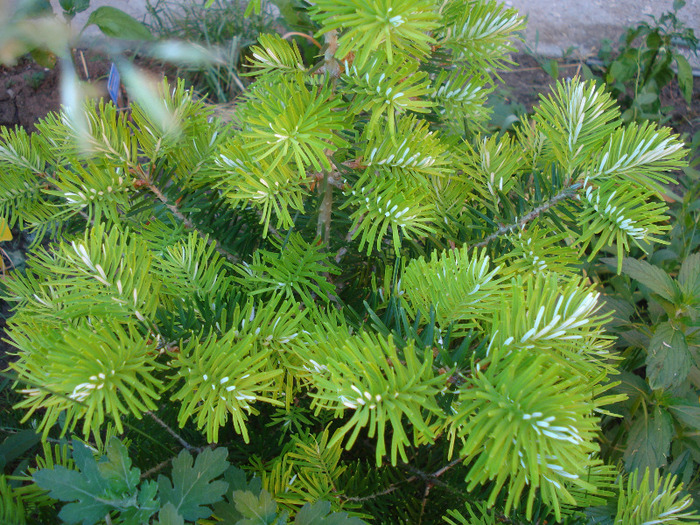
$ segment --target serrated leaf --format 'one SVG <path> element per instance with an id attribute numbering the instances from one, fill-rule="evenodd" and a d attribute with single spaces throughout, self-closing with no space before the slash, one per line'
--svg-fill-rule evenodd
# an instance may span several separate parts
<path id="1" fill-rule="evenodd" d="M 693 91 L 693 73 L 692 68 L 685 56 L 684 56 L 679 53 L 674 53 L 674 56 L 678 70 L 678 81 L 679 87 L 684 98 L 688 104 L 691 104 Z"/>
<path id="2" fill-rule="evenodd" d="M 95 458 L 91 450 L 84 444 L 80 440 L 72 440 L 73 450 L 72 454 L 76 467 L 80 470 L 80 474 L 85 478 L 88 484 L 98 490 L 103 491 L 107 489 L 108 484 L 99 471 Z"/>
<path id="3" fill-rule="evenodd" d="M 679 402 L 668 406 L 671 413 L 677 420 L 690 427 L 696 430 L 700 430 L 700 405 L 693 405 L 689 404 L 684 400 L 679 400 Z"/>
<path id="4" fill-rule="evenodd" d="M 161 509 L 158 515 L 158 521 L 155 522 L 154 525 L 184 525 L 185 523 L 184 518 L 180 515 L 175 507 L 172 503 L 168 502 Z"/>
<path id="5" fill-rule="evenodd" d="M 94 24 L 107 36 L 127 40 L 150 40 L 153 38 L 150 32 L 146 26 L 121 10 L 110 6 L 103 6 L 94 10 L 89 16 L 85 27 Z"/>
<path id="6" fill-rule="evenodd" d="M 636 401 L 639 397 L 645 398 L 652 393 L 647 383 L 639 376 L 630 372 L 622 371 L 620 375 L 616 378 L 619 383 L 615 388 L 615 392 L 625 394 L 632 402 Z"/>
<path id="7" fill-rule="evenodd" d="M 104 478 L 110 480 L 114 490 L 121 492 L 127 491 L 132 492 L 136 490 L 140 479 L 140 470 L 136 468 L 132 468 L 132 462 L 128 455 L 127 449 L 118 438 L 113 437 L 108 444 L 106 451 L 106 457 L 107 461 L 103 461 L 98 464 L 99 471 Z"/>
<path id="8" fill-rule="evenodd" d="M 102 521 L 104 517 L 112 508 L 108 505 L 96 500 L 88 501 L 87 499 L 80 502 L 69 503 L 62 508 L 58 515 L 64 523 L 73 524 L 80 523 L 83 525 L 93 525 Z"/>
<path id="9" fill-rule="evenodd" d="M 694 253 L 686 258 L 683 262 L 678 277 L 678 282 L 683 293 L 693 297 L 696 301 L 700 301 L 700 253 Z"/>
<path id="10" fill-rule="evenodd" d="M 238 490 L 245 491 L 249 491 L 256 495 L 260 494 L 262 487 L 262 480 L 258 477 L 254 477 L 248 482 L 245 471 L 235 466 L 230 466 L 223 476 L 228 485 L 228 491 L 234 491 Z"/>
<path id="11" fill-rule="evenodd" d="M 678 294 L 678 287 L 671 278 L 662 269 L 647 262 L 631 258 L 624 258 L 622 265 L 622 272 L 650 289 L 655 293 L 667 300 L 673 303 L 677 300 Z"/>
<path id="12" fill-rule="evenodd" d="M 657 406 L 651 414 L 643 414 L 635 421 L 630 429 L 627 445 L 624 455 L 625 467 L 628 472 L 637 469 L 643 472 L 647 467 L 651 470 L 661 467 L 666 464 L 673 432 L 671 415 L 665 410 Z"/>
<path id="13" fill-rule="evenodd" d="M 170 502 L 185 519 L 191 521 L 209 517 L 211 513 L 211 509 L 205 506 L 219 501 L 227 489 L 228 485 L 224 480 L 214 480 L 223 473 L 229 467 L 229 463 L 226 459 L 227 451 L 223 448 L 206 449 L 198 455 L 193 467 L 192 456 L 184 449 L 173 461 L 172 481 L 161 474 L 158 479 L 162 503 Z"/>
<path id="14" fill-rule="evenodd" d="M 360 525 L 366 523 L 355 517 L 350 517 L 344 512 L 330 512 L 331 508 L 330 502 L 326 501 L 319 501 L 313 504 L 306 503 L 297 514 L 293 523 L 296 525 Z"/>
<path id="15" fill-rule="evenodd" d="M 666 389 L 681 384 L 687 377 L 692 365 L 692 358 L 685 337 L 681 331 L 675 329 L 671 324 L 666 322 L 658 326 L 650 342 L 646 361 L 647 369 L 647 376 L 652 389 Z"/>
<path id="16" fill-rule="evenodd" d="M 144 481 L 141 485 L 137 493 L 136 504 L 131 506 L 121 512 L 121 517 L 125 525 L 132 523 L 148 523 L 149 519 L 162 507 L 158 497 L 158 484 L 154 481 Z"/>
<path id="17" fill-rule="evenodd" d="M 264 490 L 257 496 L 249 491 L 233 491 L 233 500 L 235 507 L 244 519 L 239 520 L 235 525 L 271 525 L 278 522 L 277 509 L 277 505 L 268 492 Z"/>
<path id="18" fill-rule="evenodd" d="M 87 481 L 89 480 L 79 472 L 61 466 L 57 466 L 52 469 L 40 469 L 32 475 L 36 484 L 41 488 L 49 491 L 49 496 L 58 500 L 67 501 L 79 500 L 79 503 L 72 503 L 63 507 L 59 515 L 63 520 L 69 523 L 78 523 L 82 521 L 82 525 L 91 525 L 96 523 L 101 519 L 111 510 L 110 506 L 97 500 L 104 490 Z"/>
<path id="19" fill-rule="evenodd" d="M 126 449 L 115 445 L 115 437 L 110 443 L 111 453 L 98 464 L 89 448 L 77 440 L 73 440 L 73 457 L 76 467 L 80 470 L 70 470 L 62 466 L 55 466 L 51 469 L 41 469 L 34 473 L 33 478 L 38 487 L 48 490 L 51 497 L 70 502 L 61 509 L 59 516 L 65 523 L 81 523 L 85 525 L 91 525 L 103 520 L 105 515 L 116 509 L 120 511 L 123 523 L 146 523 L 159 507 L 156 499 L 158 487 L 154 482 L 145 482 L 139 492 L 137 485 L 139 478 L 139 470 L 130 468 L 131 461 L 121 456 L 126 454 Z M 115 466 L 108 465 L 111 461 L 117 461 Z M 107 473 L 108 477 L 103 476 L 103 472 Z"/>
<path id="20" fill-rule="evenodd" d="M 249 483 L 244 471 L 234 466 L 230 466 L 224 475 L 224 479 L 228 484 L 225 500 L 216 503 L 213 507 L 216 517 L 226 523 L 236 523 L 244 517 L 236 507 L 235 502 L 235 492 L 250 492 L 256 496 L 260 495 L 262 488 L 261 478 L 253 477 Z"/>

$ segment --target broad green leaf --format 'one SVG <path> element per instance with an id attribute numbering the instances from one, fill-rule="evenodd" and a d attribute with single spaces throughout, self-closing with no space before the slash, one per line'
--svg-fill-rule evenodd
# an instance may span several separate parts
<path id="1" fill-rule="evenodd" d="M 558 79 L 559 73 L 558 62 L 553 59 L 545 61 L 540 64 L 542 68 L 548 75 L 554 79 Z"/>
<path id="2" fill-rule="evenodd" d="M 125 525 L 132 523 L 139 524 L 148 523 L 151 517 L 162 507 L 158 497 L 158 484 L 154 481 L 144 481 L 137 492 L 136 505 L 132 504 L 133 498 L 128 501 L 129 507 L 121 511 L 121 517 Z"/>
<path id="3" fill-rule="evenodd" d="M 80 502 L 74 502 L 66 504 L 60 511 L 59 516 L 63 522 L 71 524 L 80 523 L 83 525 L 92 525 L 98 523 L 102 523 L 104 516 L 114 509 L 110 506 L 96 499 L 90 500 L 84 500 Z"/>
<path id="4" fill-rule="evenodd" d="M 685 400 L 680 399 L 677 403 L 669 405 L 668 407 L 672 414 L 677 420 L 690 427 L 696 430 L 700 430 L 700 405 L 696 404 L 690 404 Z"/>
<path id="5" fill-rule="evenodd" d="M 688 296 L 693 297 L 696 301 L 700 302 L 700 253 L 694 253 L 686 258 L 681 267 L 678 277 L 678 282 L 683 293 Z"/>
<path id="6" fill-rule="evenodd" d="M 90 4 L 90 0 L 59 0 L 59 4 L 69 18 L 73 18 L 76 14 L 84 11 L 89 8 Z"/>
<path id="7" fill-rule="evenodd" d="M 228 484 L 228 488 L 226 492 L 225 500 L 217 502 L 213 507 L 214 513 L 216 517 L 226 523 L 236 523 L 244 517 L 236 506 L 236 492 L 249 492 L 256 496 L 260 495 L 262 488 L 261 478 L 255 477 L 248 482 L 244 471 L 234 466 L 230 466 L 224 475 L 224 479 Z"/>
<path id="8" fill-rule="evenodd" d="M 647 375 L 652 389 L 667 389 L 681 384 L 686 379 L 692 365 L 692 358 L 685 337 L 681 331 L 675 329 L 670 323 L 666 322 L 658 326 L 650 342 L 646 361 L 647 369 Z"/>
<path id="9" fill-rule="evenodd" d="M 258 497 L 249 491 L 234 491 L 233 496 L 233 500 L 236 510 L 244 517 L 236 523 L 238 525 L 272 525 L 278 523 L 284 523 L 286 521 L 279 521 L 277 514 L 277 505 L 270 494 L 264 489 Z"/>
<path id="10" fill-rule="evenodd" d="M 627 371 L 622 371 L 620 375 L 615 378 L 619 383 L 614 389 L 616 393 L 621 393 L 627 395 L 630 401 L 634 402 L 640 397 L 645 399 L 652 393 L 648 385 L 642 378 L 637 375 Z"/>
<path id="11" fill-rule="evenodd" d="M 110 6 L 103 6 L 98 8 L 90 14 L 85 27 L 94 24 L 107 36 L 127 40 L 150 40 L 153 38 L 150 32 L 146 26 L 121 10 Z"/>
<path id="12" fill-rule="evenodd" d="M 139 490 L 136 485 L 139 480 L 139 471 L 130 467 L 131 463 L 126 454 L 126 449 L 114 438 L 110 443 L 107 456 L 98 464 L 89 448 L 77 440 L 73 440 L 73 458 L 79 471 L 66 469 L 62 466 L 56 466 L 52 469 L 41 469 L 34 473 L 33 478 L 39 487 L 48 490 L 51 497 L 70 502 L 61 509 L 59 516 L 65 523 L 81 523 L 85 525 L 91 525 L 103 520 L 105 515 L 115 510 L 119 510 L 124 523 L 146 523 L 159 507 L 156 499 L 158 486 L 153 482 L 144 482 Z M 108 477 L 103 476 L 103 472 L 107 473 Z"/>
<path id="13" fill-rule="evenodd" d="M 52 469 L 40 469 L 32 475 L 36 484 L 41 488 L 49 491 L 50 497 L 64 501 L 71 501 L 78 500 L 78 503 L 72 503 L 63 507 L 59 515 L 66 523 L 81 523 L 85 525 L 91 525 L 97 523 L 111 510 L 110 506 L 99 500 L 104 491 L 102 486 L 93 484 L 80 472 L 68 469 L 62 466 L 57 466 Z"/>
<path id="14" fill-rule="evenodd" d="M 642 413 L 641 408 L 637 418 L 630 429 L 627 445 L 624 455 L 625 467 L 628 472 L 637 469 L 644 471 L 647 467 L 651 470 L 665 465 L 667 461 L 673 432 L 671 416 L 667 411 L 659 407 L 655 407 L 651 413 Z"/>
<path id="15" fill-rule="evenodd" d="M 688 104 L 691 104 L 693 89 L 693 73 L 692 68 L 687 59 L 679 53 L 674 53 L 674 56 L 678 70 L 678 81 L 679 87 L 684 98 Z"/>
<path id="16" fill-rule="evenodd" d="M 588 525 L 614 525 L 614 517 L 613 515 L 615 510 L 613 507 L 612 513 L 608 507 L 594 507 L 586 509 L 586 516 Z"/>
<path id="17" fill-rule="evenodd" d="M 132 462 L 128 455 L 127 447 L 117 438 L 113 436 L 108 445 L 106 451 L 106 456 L 108 461 L 99 462 L 98 467 L 103 477 L 109 480 L 117 491 L 122 492 L 132 492 L 136 490 L 140 479 L 140 470 L 136 468 L 132 468 Z"/>
<path id="18" fill-rule="evenodd" d="M 185 523 L 184 518 L 178 513 L 176 508 L 172 503 L 168 502 L 161 509 L 158 515 L 158 521 L 155 522 L 154 525 L 184 525 Z"/>
<path id="19" fill-rule="evenodd" d="M 6 464 L 14 461 L 39 442 L 41 436 L 31 429 L 27 429 L 16 433 L 10 434 L 0 445 L 0 473 Z"/>
<path id="20" fill-rule="evenodd" d="M 7 241 L 12 240 L 13 237 L 11 231 L 7 222 L 4 218 L 0 218 L 0 241 Z"/>
<path id="21" fill-rule="evenodd" d="M 313 504 L 306 503 L 297 514 L 293 523 L 296 525 L 360 525 L 366 522 L 354 517 L 350 517 L 344 512 L 331 512 L 331 504 L 327 501 L 319 501 Z"/>
<path id="22" fill-rule="evenodd" d="M 642 106 L 654 103 L 659 97 L 658 93 L 640 93 L 634 100 L 634 104 L 639 105 L 637 106 Z"/>
<path id="23" fill-rule="evenodd" d="M 262 480 L 258 477 L 254 477 L 248 482 L 245 471 L 235 466 L 230 466 L 224 475 L 224 479 L 228 484 L 228 491 L 230 492 L 238 490 L 243 491 L 249 491 L 256 495 L 260 493 L 262 489 Z"/>
<path id="24" fill-rule="evenodd" d="M 295 27 L 300 25 L 303 21 L 296 6 L 297 4 L 292 0 L 272 0 L 272 2 L 279 10 L 282 17 L 289 27 Z"/>
<path id="25" fill-rule="evenodd" d="M 650 264 L 648 262 L 626 257 L 623 261 L 622 266 L 622 272 L 650 289 L 655 293 L 667 300 L 673 303 L 678 299 L 678 287 L 670 277 L 660 268 Z"/>
<path id="26" fill-rule="evenodd" d="M 190 522 L 211 516 L 211 509 L 205 506 L 220 500 L 227 489 L 228 485 L 224 480 L 214 480 L 226 471 L 230 464 L 226 460 L 227 452 L 225 448 L 206 449 L 198 455 L 193 467 L 192 456 L 184 449 L 173 461 L 172 481 L 161 474 L 158 478 L 162 503 L 172 503 L 180 515 Z"/>
<path id="27" fill-rule="evenodd" d="M 80 441 L 74 439 L 72 443 L 73 447 L 73 457 L 76 466 L 89 485 L 94 489 L 98 489 L 103 492 L 108 488 L 108 483 L 101 474 L 94 456 L 92 450 Z"/>

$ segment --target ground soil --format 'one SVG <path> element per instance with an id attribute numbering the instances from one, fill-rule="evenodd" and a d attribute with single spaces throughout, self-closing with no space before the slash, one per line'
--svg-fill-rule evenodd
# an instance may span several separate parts
<path id="1" fill-rule="evenodd" d="M 34 123 L 49 112 L 60 109 L 60 74 L 58 68 L 48 69 L 26 58 L 14 67 L 0 67 L 0 126 L 22 126 L 29 131 L 34 131 Z M 512 57 L 517 64 L 511 71 L 499 74 L 503 80 L 497 88 L 498 95 L 505 102 L 528 112 L 538 103 L 540 94 L 547 94 L 556 80 L 544 71 L 535 57 L 524 53 Z M 682 134 L 700 130 L 700 79 L 696 79 L 691 107 L 685 103 L 676 84 L 672 84 L 663 90 L 662 105 L 673 107 L 668 124 Z M 84 51 L 77 51 L 75 55 L 76 69 L 81 79 L 89 83 L 98 95 L 106 95 L 105 85 L 110 65 L 109 61 Z M 581 73 L 581 62 L 559 61 L 559 78 L 564 79 Z M 149 63 L 141 63 L 159 77 L 165 68 Z"/>
<path id="2" fill-rule="evenodd" d="M 20 62 L 17 66 L 9 68 L 5 67 L 0 67 L 0 125 L 10 127 L 17 125 L 23 126 L 27 130 L 34 131 L 34 124 L 38 117 L 45 115 L 47 111 L 58 109 L 60 103 L 58 70 L 41 67 L 34 62 L 27 59 Z"/>
<path id="3" fill-rule="evenodd" d="M 61 105 L 60 68 L 56 66 L 51 68 L 43 67 L 29 57 L 21 59 L 18 64 L 12 67 L 0 66 L 0 126 L 12 127 L 18 124 L 30 132 L 35 131 L 34 124 L 49 112 L 59 110 Z M 99 56 L 82 50 L 76 50 L 73 55 L 78 77 L 85 82 L 89 93 L 94 96 L 106 96 L 106 82 L 111 62 Z"/>
<path id="4" fill-rule="evenodd" d="M 496 93 L 513 106 L 520 106 L 520 109 L 529 112 L 539 103 L 540 95 L 546 95 L 550 93 L 555 81 L 541 66 L 537 59 L 533 55 L 523 53 L 512 57 L 517 64 L 511 71 L 499 74 L 504 81 L 497 86 Z M 672 108 L 667 115 L 668 119 L 664 124 L 671 127 L 688 141 L 700 128 L 700 78 L 695 78 L 693 95 L 689 106 L 683 98 L 675 80 L 663 89 L 661 95 L 661 106 Z M 558 65 L 559 79 L 563 80 L 581 74 L 582 66 L 585 62 L 560 60 Z"/>

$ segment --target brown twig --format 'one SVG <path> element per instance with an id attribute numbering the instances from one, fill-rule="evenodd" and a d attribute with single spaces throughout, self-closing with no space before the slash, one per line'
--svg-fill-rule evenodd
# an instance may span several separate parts
<path id="1" fill-rule="evenodd" d="M 515 68 L 505 71 L 510 72 L 517 73 L 515 72 L 535 71 L 543 69 L 541 66 L 532 66 L 534 67 Z M 580 68 L 582 63 L 578 62 L 579 63 L 565 64 L 558 64 L 558 68 L 568 68 L 575 67 Z"/>
<path id="2" fill-rule="evenodd" d="M 82 50 L 80 51 L 81 61 L 84 69 L 85 75 L 85 80 L 88 81 L 90 80 L 90 76 L 88 68 L 85 59 L 83 51 Z"/>
<path id="3" fill-rule="evenodd" d="M 292 36 L 299 36 L 305 38 L 316 46 L 320 49 L 322 48 L 322 45 L 315 39 L 310 35 L 304 33 L 292 31 L 285 33 L 282 37 L 283 39 L 287 39 Z"/>
<path id="4" fill-rule="evenodd" d="M 146 479 L 165 468 L 168 464 L 170 464 L 173 458 L 170 458 L 160 463 L 154 467 L 145 472 L 141 474 L 140 479 Z"/>
<path id="5" fill-rule="evenodd" d="M 444 473 L 465 460 L 465 457 L 459 457 L 436 471 L 428 474 L 414 468 L 409 467 L 411 471 L 418 472 L 418 474 L 413 475 L 404 480 L 390 485 L 382 491 L 362 497 L 348 497 L 344 498 L 346 501 L 359 502 L 371 500 L 391 493 L 398 489 L 401 485 L 410 483 L 419 479 L 426 480 L 426 491 L 429 492 L 430 488 L 435 485 L 446 485 L 438 479 Z"/>
<path id="6" fill-rule="evenodd" d="M 443 467 L 439 469 L 430 475 L 430 477 L 436 478 L 441 476 L 443 474 L 448 470 L 459 464 L 464 461 L 465 458 L 461 457 L 454 460 Z"/>
<path id="7" fill-rule="evenodd" d="M 219 246 L 216 241 L 203 234 L 190 219 L 189 219 L 180 211 L 176 205 L 169 202 L 166 196 L 162 193 L 158 187 L 154 184 L 142 173 L 143 177 L 140 179 L 143 184 L 147 186 L 150 191 L 166 206 L 171 213 L 185 225 L 185 227 L 196 232 L 199 237 L 204 240 L 208 245 L 213 246 L 218 253 L 234 264 L 239 262 L 238 258 L 233 254 L 230 253 Z"/>
<path id="8" fill-rule="evenodd" d="M 384 490 L 367 496 L 359 497 L 345 497 L 344 500 L 351 502 L 359 502 L 368 501 L 391 493 L 398 489 L 402 484 L 406 484 L 416 480 L 419 476 L 412 476 L 404 480 L 397 483 L 392 484 Z"/>
<path id="9" fill-rule="evenodd" d="M 161 426 L 173 437 L 187 450 L 190 452 L 200 452 L 202 449 L 191 445 L 178 434 L 169 426 L 151 411 L 145 413 L 150 416 L 153 420 Z"/>
<path id="10" fill-rule="evenodd" d="M 501 226 L 498 230 L 481 241 L 469 247 L 468 250 L 485 246 L 490 242 L 495 239 L 518 228 L 523 228 L 526 224 L 530 222 L 546 211 L 553 207 L 560 202 L 569 198 L 573 197 L 582 186 L 579 182 L 566 188 L 542 205 L 536 208 L 524 216 L 519 220 L 512 224 Z"/>
<path id="11" fill-rule="evenodd" d="M 11 259 L 7 253 L 4 249 L 0 248 L 0 276 L 4 278 L 6 275 L 6 271 L 15 267 Z M 9 266 L 5 265 L 4 261 L 5 257 L 8 260 Z"/>

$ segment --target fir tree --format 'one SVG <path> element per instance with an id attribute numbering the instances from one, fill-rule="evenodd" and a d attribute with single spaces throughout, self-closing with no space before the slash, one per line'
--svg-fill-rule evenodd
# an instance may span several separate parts
<path id="1" fill-rule="evenodd" d="M 674 480 L 647 473 L 640 483 L 598 458 L 599 418 L 614 401 L 615 361 L 599 291 L 581 272 L 581 262 L 611 249 L 621 261 L 629 246 L 653 242 L 669 228 L 661 191 L 685 157 L 684 145 L 667 129 L 651 124 L 623 124 L 614 101 L 601 86 L 575 78 L 561 83 L 510 136 L 487 135 L 487 97 L 498 71 L 509 67 L 513 35 L 525 24 L 513 9 L 486 0 L 318 0 L 308 11 L 326 45 L 317 64 L 305 64 L 297 46 L 277 35 L 263 35 L 252 49 L 250 67 L 255 80 L 227 126 L 180 84 L 162 87 L 162 111 L 136 104 L 128 116 L 109 104 L 85 105 L 84 128 L 63 114 L 47 116 L 34 135 L 3 128 L 0 146 L 0 216 L 34 235 L 35 246 L 24 271 L 12 273 L 4 292 L 15 307 L 7 335 L 17 351 L 13 369 L 22 398 L 16 406 L 44 437 L 74 436 L 72 451 L 32 469 L 34 485 L 14 491 L 18 507 L 36 508 L 39 489 L 48 489 L 50 498 L 71 502 L 60 513 L 65 522 L 172 523 L 208 518 L 234 523 L 310 523 L 397 522 L 497 523 L 586 521 L 585 515 L 607 516 L 608 523 L 682 523 L 695 518 Z M 173 461 L 173 477 L 143 482 L 117 435 L 138 439 L 134 428 L 145 415 L 164 425 L 173 421 L 198 443 L 219 443 L 259 475 L 252 482 L 226 462 L 224 448 L 201 451 L 178 435 L 183 451 Z M 65 475 L 90 493 L 89 497 L 54 482 Z M 96 445 L 100 461 L 77 438 Z M 196 479 L 191 496 L 185 495 L 188 480 Z M 243 457 L 253 446 L 260 456 Z"/>

